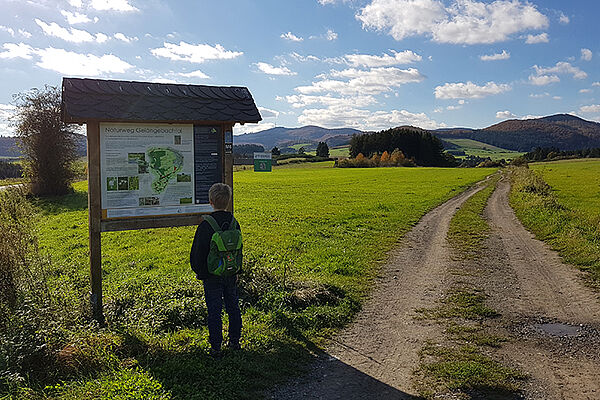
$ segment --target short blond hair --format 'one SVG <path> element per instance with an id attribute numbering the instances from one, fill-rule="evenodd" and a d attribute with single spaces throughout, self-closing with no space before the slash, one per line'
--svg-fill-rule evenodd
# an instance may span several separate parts
<path id="1" fill-rule="evenodd" d="M 232 194 L 232 190 L 230 186 L 226 184 L 222 183 L 215 183 L 210 187 L 209 192 L 209 202 L 213 205 L 215 209 L 223 210 L 227 208 L 229 204 Z"/>

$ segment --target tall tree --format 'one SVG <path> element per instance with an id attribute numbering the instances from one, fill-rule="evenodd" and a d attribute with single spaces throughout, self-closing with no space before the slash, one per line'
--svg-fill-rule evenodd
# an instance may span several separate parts
<path id="1" fill-rule="evenodd" d="M 272 148 L 271 151 L 272 156 L 277 156 L 281 155 L 281 153 L 280 149 L 276 146 Z"/>
<path id="2" fill-rule="evenodd" d="M 42 89 L 35 88 L 18 94 L 14 96 L 16 108 L 15 122 L 19 145 L 25 158 L 24 167 L 24 176 L 29 179 L 32 195 L 51 195 L 64 194 L 71 191 L 71 184 L 75 176 L 72 166 L 77 157 L 76 150 L 76 135 L 73 127 L 61 122 L 61 91 L 56 87 L 46 86 Z"/>
<path id="3" fill-rule="evenodd" d="M 323 142 L 319 142 L 317 146 L 316 152 L 316 156 L 328 158 L 329 156 L 329 149 L 327 143 Z"/>

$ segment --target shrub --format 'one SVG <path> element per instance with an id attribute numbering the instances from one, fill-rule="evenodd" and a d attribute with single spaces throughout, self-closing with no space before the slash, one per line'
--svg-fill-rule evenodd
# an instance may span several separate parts
<path id="1" fill-rule="evenodd" d="M 70 126 L 62 122 L 60 110 L 61 100 L 61 91 L 55 87 L 46 86 L 43 90 L 35 89 L 15 95 L 17 109 L 15 117 L 16 121 L 16 132 L 20 140 L 19 145 L 25 157 L 24 164 L 24 174 L 29 180 L 31 187 L 31 192 L 35 195 L 54 195 L 68 193 L 71 189 L 71 184 L 75 176 L 72 166 L 77 157 L 76 150 L 77 145 L 75 132 Z"/>

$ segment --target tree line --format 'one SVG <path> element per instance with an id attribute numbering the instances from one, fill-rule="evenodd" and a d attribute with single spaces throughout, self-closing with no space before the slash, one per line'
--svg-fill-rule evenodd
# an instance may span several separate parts
<path id="1" fill-rule="evenodd" d="M 20 178 L 22 175 L 22 169 L 20 165 L 15 163 L 0 160 L 0 179 L 13 178 Z"/>
<path id="2" fill-rule="evenodd" d="M 526 153 L 523 157 L 528 161 L 544 161 L 565 158 L 600 158 L 600 147 L 575 150 L 561 150 L 556 147 L 536 147 L 533 151 Z"/>
<path id="3" fill-rule="evenodd" d="M 384 131 L 354 135 L 350 141 L 350 154 L 352 158 L 356 158 L 360 153 L 365 157 L 370 158 L 375 154 L 381 154 L 386 151 L 390 154 L 397 149 L 402 152 L 405 158 L 414 160 L 417 165 L 424 166 L 437 166 L 441 167 L 456 166 L 457 162 L 453 156 L 445 152 L 443 144 L 441 140 L 429 132 L 415 129 L 401 128 L 393 128 Z"/>

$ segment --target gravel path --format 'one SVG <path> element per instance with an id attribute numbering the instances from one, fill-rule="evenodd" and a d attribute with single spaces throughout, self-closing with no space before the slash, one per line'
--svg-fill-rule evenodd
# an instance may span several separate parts
<path id="1" fill-rule="evenodd" d="M 440 335 L 440 326 L 432 322 L 415 319 L 417 308 L 432 307 L 444 293 L 448 264 L 448 251 L 445 244 L 450 219 L 465 200 L 483 187 L 477 186 L 466 191 L 438 207 L 423 217 L 419 223 L 404 237 L 399 247 L 391 253 L 388 261 L 381 271 L 374 289 L 354 323 L 334 338 L 326 353 L 317 359 L 308 375 L 277 389 L 266 397 L 277 399 L 409 399 L 416 394 L 411 386 L 412 372 L 419 360 L 418 352 L 426 341 Z"/>
<path id="2" fill-rule="evenodd" d="M 430 212 L 408 233 L 383 267 L 371 295 L 353 324 L 336 336 L 324 354 L 318 357 L 306 375 L 278 388 L 266 397 L 276 399 L 415 399 L 416 393 L 411 382 L 413 370 L 419 365 L 418 352 L 428 340 L 443 341 L 442 325 L 415 318 L 417 309 L 434 307 L 446 290 L 459 280 L 484 289 L 492 306 L 501 313 L 501 317 L 491 321 L 489 328 L 510 339 L 498 350 L 494 350 L 492 355 L 506 364 L 517 367 L 529 375 L 523 397 L 536 400 L 600 399 L 600 301 L 597 293 L 585 285 L 583 273 L 572 266 L 564 264 L 556 253 L 539 241 L 520 224 L 508 203 L 509 182 L 503 177 L 488 203 L 485 213 L 492 229 L 481 258 L 475 262 L 453 261 L 446 246 L 446 236 L 450 219 L 461 204 L 483 186 L 478 186 L 468 190 Z M 462 270 L 468 274 L 456 274 Z"/>

